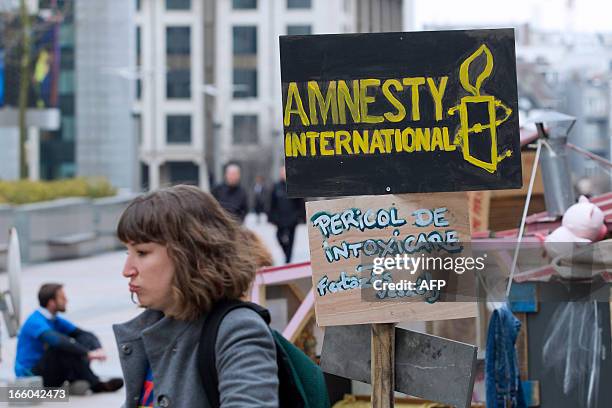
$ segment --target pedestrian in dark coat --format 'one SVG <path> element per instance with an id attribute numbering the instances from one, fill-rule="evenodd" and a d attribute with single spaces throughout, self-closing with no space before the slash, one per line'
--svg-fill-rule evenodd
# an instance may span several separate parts
<path id="1" fill-rule="evenodd" d="M 304 222 L 305 216 L 305 204 L 303 199 L 299 198 L 292 199 L 287 196 L 286 189 L 286 176 L 284 165 L 280 170 L 280 179 L 272 188 L 270 199 L 270 206 L 268 216 L 269 221 L 277 227 L 277 239 L 285 255 L 287 264 L 291 261 L 295 232 L 297 225 Z"/>
<path id="2" fill-rule="evenodd" d="M 253 188 L 253 209 L 256 215 L 257 223 L 261 222 L 260 221 L 260 214 L 265 213 L 266 191 L 264 183 L 263 177 L 257 176 L 255 180 L 255 184 Z"/>
<path id="3" fill-rule="evenodd" d="M 248 212 L 248 206 L 247 195 L 245 191 L 240 185 L 241 174 L 239 165 L 234 164 L 230 164 L 225 168 L 224 183 L 217 186 L 212 190 L 212 194 L 226 211 L 241 222 L 243 222 Z"/>

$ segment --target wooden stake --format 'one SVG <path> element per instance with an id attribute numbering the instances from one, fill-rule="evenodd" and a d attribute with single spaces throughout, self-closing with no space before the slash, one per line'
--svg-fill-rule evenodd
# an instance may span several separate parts
<path id="1" fill-rule="evenodd" d="M 371 324 L 371 354 L 372 408 L 394 408 L 395 373 L 394 361 L 395 359 L 395 324 L 391 323 L 386 323 L 382 324 Z"/>

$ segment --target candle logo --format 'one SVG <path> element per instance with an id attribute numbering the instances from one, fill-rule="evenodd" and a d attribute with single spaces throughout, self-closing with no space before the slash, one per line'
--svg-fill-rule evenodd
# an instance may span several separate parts
<path id="1" fill-rule="evenodd" d="M 482 84 L 491 74 L 494 64 L 493 57 L 488 47 L 483 44 L 461 64 L 459 74 L 461 86 L 472 95 L 463 97 L 459 105 L 448 109 L 449 115 L 453 115 L 459 110 L 460 122 L 459 132 L 455 136 L 454 143 L 462 149 L 464 160 L 491 173 L 496 172 L 498 163 L 512 155 L 512 151 L 508 150 L 498 155 L 497 136 L 497 128 L 508 119 L 512 113 L 512 109 L 507 106 L 500 100 L 491 95 L 481 95 Z M 469 74 L 470 65 L 484 56 L 484 66 L 473 85 L 470 81 Z M 472 145 L 474 152 L 470 151 L 470 138 L 477 138 Z M 470 113 L 479 119 L 470 121 Z M 498 110 L 502 112 L 502 117 L 498 118 Z M 477 144 L 486 148 L 476 149 Z M 473 156 L 477 153 L 481 158 Z"/>

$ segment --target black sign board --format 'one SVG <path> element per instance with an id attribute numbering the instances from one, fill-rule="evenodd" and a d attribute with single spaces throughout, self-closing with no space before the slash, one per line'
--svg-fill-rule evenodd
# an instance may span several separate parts
<path id="1" fill-rule="evenodd" d="M 295 197 L 387 194 L 520 188 L 522 183 L 519 135 L 514 33 L 512 29 L 332 35 L 284 36 L 280 39 L 283 116 L 288 195 Z"/>

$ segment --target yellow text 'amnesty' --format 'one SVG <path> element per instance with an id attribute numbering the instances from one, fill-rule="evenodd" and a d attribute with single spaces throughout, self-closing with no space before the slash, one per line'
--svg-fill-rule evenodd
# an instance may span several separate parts
<path id="1" fill-rule="evenodd" d="M 301 94 L 297 82 L 288 82 L 286 102 L 284 109 L 284 127 L 291 126 L 293 114 L 298 119 L 302 126 L 318 125 L 320 120 L 324 125 L 330 123 L 334 125 L 352 123 L 397 123 L 409 119 L 413 121 L 421 120 L 420 101 L 420 88 L 428 89 L 434 104 L 434 116 L 436 121 L 443 120 L 443 107 L 442 102 L 448 79 L 447 75 L 438 79 L 427 77 L 415 77 L 380 80 L 374 78 L 355 80 L 349 82 L 342 80 L 324 82 L 325 95 L 316 81 L 307 81 L 305 94 Z M 373 115 L 369 109 L 369 105 L 380 103 L 383 100 L 391 110 L 381 115 Z M 409 95 L 410 103 L 407 108 L 398 98 L 404 93 Z"/>

